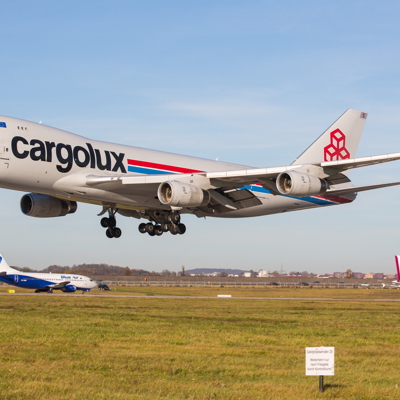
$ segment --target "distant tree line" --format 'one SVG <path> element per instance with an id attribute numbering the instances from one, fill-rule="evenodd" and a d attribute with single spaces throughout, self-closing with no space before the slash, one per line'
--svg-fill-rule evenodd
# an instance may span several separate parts
<path id="1" fill-rule="evenodd" d="M 33 272 L 54 273 L 77 274 L 90 276 L 95 275 L 129 276 L 133 275 L 140 276 L 145 276 L 160 275 L 160 273 L 152 272 L 141 269 L 131 269 L 128 267 L 122 267 L 113 265 L 103 264 L 83 264 L 75 265 L 75 263 L 72 267 L 66 266 L 52 265 L 44 269 L 39 271 L 31 269 L 26 267 L 23 268 L 13 267 L 23 272 Z"/>

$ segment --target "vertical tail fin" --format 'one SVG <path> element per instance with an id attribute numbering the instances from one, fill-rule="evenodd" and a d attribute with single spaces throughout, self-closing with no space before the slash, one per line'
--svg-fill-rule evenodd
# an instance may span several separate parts
<path id="1" fill-rule="evenodd" d="M 354 158 L 362 133 L 367 117 L 367 113 L 351 109 L 349 109 L 319 137 L 316 141 L 295 160 L 292 165 L 315 163 L 326 161 L 331 161 Z"/>
<path id="2" fill-rule="evenodd" d="M 400 256 L 396 255 L 395 256 L 396 265 L 397 273 L 397 282 L 399 282 L 400 284 L 400 273 L 399 258 Z"/>
<path id="3" fill-rule="evenodd" d="M 10 272 L 15 271 L 14 269 L 9 266 L 1 254 L 0 255 L 0 272 Z"/>

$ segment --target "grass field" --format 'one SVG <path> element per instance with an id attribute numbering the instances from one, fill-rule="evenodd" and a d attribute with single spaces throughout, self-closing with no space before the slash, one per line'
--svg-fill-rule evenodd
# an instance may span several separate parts
<path id="1" fill-rule="evenodd" d="M 399 377 L 400 341 L 400 303 L 384 302 L 306 301 L 217 299 L 216 294 L 229 294 L 246 297 L 385 298 L 400 298 L 399 290 L 325 289 L 290 289 L 158 288 L 125 288 L 112 293 L 142 293 L 142 297 L 94 297 L 90 295 L 56 296 L 49 295 L 26 296 L 0 295 L 1 340 L 0 399 L 272 399 L 400 399 Z M 325 377 L 326 389 L 324 393 L 318 393 L 318 378 L 305 376 L 305 347 L 335 346 L 335 377 Z M 208 299 L 186 298 L 159 299 L 151 297 L 158 294 L 214 296 Z"/>

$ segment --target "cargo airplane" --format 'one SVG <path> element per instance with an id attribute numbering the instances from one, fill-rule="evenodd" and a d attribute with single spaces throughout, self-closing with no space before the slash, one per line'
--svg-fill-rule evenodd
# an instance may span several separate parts
<path id="1" fill-rule="evenodd" d="M 22 272 L 12 268 L 9 266 L 1 254 L 0 255 L 0 281 L 4 282 L 11 285 L 27 289 L 35 289 L 35 293 L 44 292 L 52 293 L 53 290 L 60 290 L 63 292 L 73 292 L 80 290 L 87 292 L 98 285 L 93 280 L 88 277 L 74 274 L 38 273 Z"/>
<path id="2" fill-rule="evenodd" d="M 0 188 L 29 192 L 22 196 L 20 204 L 22 212 L 28 216 L 40 218 L 64 216 L 76 212 L 78 201 L 101 206 L 101 224 L 109 238 L 118 238 L 122 234 L 116 223 L 117 214 L 147 221 L 139 225 L 139 232 L 158 236 L 168 231 L 173 235 L 185 233 L 186 227 L 181 221 L 181 215 L 188 214 L 203 217 L 235 218 L 260 216 L 319 207 L 351 203 L 359 192 L 396 185 L 400 182 L 387 183 L 356 187 L 350 182 L 349 173 L 351 169 L 392 161 L 400 159 L 400 153 L 354 158 L 367 116 L 365 112 L 349 109 L 291 164 L 280 167 L 257 168 L 93 140 L 44 125 L 10 117 L 0 116 Z"/>

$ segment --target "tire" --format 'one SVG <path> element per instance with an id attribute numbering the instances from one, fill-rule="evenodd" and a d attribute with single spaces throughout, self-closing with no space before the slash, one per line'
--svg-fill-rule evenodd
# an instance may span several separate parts
<path id="1" fill-rule="evenodd" d="M 174 224 L 178 224 L 180 221 L 180 214 L 178 213 L 175 213 L 171 214 L 171 220 Z"/>
<path id="2" fill-rule="evenodd" d="M 113 234 L 114 238 L 118 238 L 121 237 L 122 232 L 120 228 L 116 227 L 113 230 Z"/>
<path id="3" fill-rule="evenodd" d="M 110 229 L 107 229 L 106 232 L 106 236 L 111 239 L 112 237 L 113 239 L 112 231 L 111 233 Z"/>
<path id="4" fill-rule="evenodd" d="M 146 233 L 146 225 L 145 223 L 141 223 L 138 228 L 140 233 L 142 233 L 142 234 Z"/>
<path id="5" fill-rule="evenodd" d="M 177 228 L 179 234 L 183 235 L 186 231 L 186 226 L 184 224 L 180 223 L 177 226 L 178 230 Z"/>
<path id="6" fill-rule="evenodd" d="M 163 233 L 163 231 L 160 225 L 158 225 L 156 226 L 154 231 L 156 236 L 161 236 Z"/>
<path id="7" fill-rule="evenodd" d="M 155 227 L 152 223 L 147 223 L 146 226 L 146 232 L 150 234 L 150 233 L 154 233 Z"/>
<path id="8" fill-rule="evenodd" d="M 107 228 L 108 226 L 108 219 L 107 217 L 103 217 L 100 222 L 100 223 L 103 228 Z"/>

